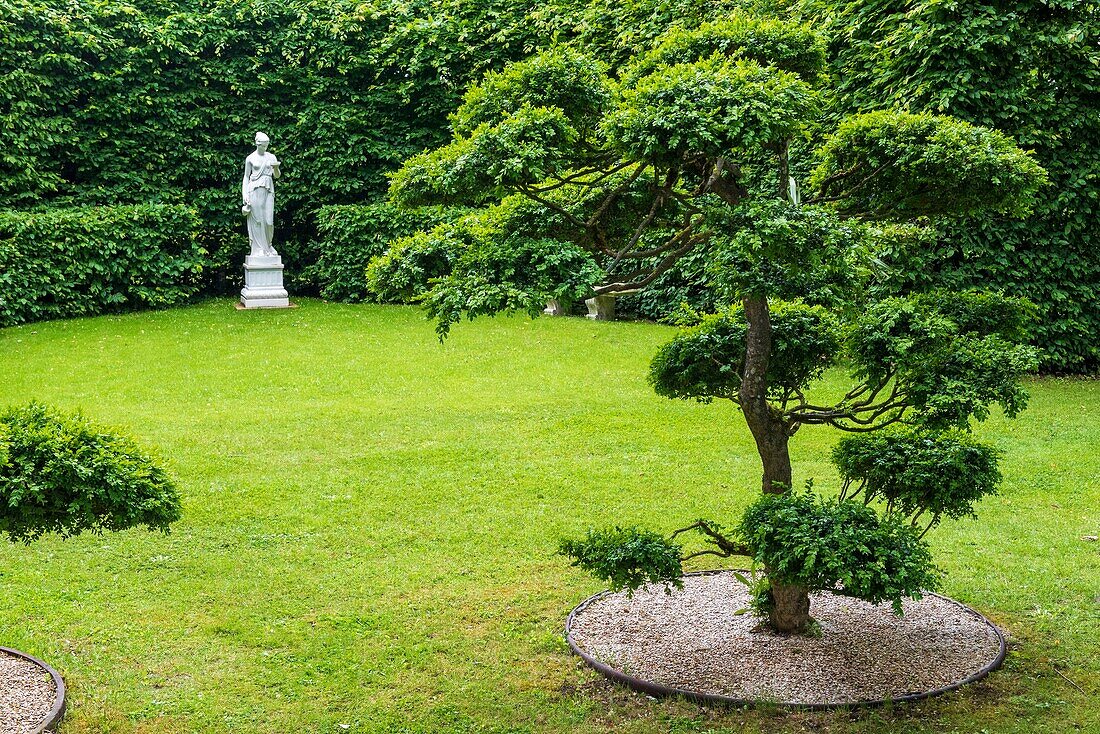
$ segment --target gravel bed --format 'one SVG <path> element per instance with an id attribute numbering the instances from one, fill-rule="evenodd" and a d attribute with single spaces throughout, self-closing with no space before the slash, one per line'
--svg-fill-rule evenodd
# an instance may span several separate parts
<path id="1" fill-rule="evenodd" d="M 56 690 L 51 676 L 39 666 L 25 659 L 0 652 L 0 734 L 30 734 L 37 731 L 50 713 L 56 699 Z"/>
<path id="2" fill-rule="evenodd" d="M 794 704 L 836 705 L 890 699 L 927 692 L 962 682 L 998 660 L 1001 638 L 980 615 L 950 600 L 933 595 L 904 603 L 904 617 L 895 617 L 889 604 L 876 605 L 828 593 L 811 594 L 811 616 L 821 625 L 821 639 L 793 636 L 785 637 L 759 629 L 759 620 L 750 613 L 735 614 L 749 604 L 748 590 L 729 573 L 685 576 L 685 589 L 666 594 L 662 586 L 644 587 L 629 598 L 624 592 L 598 597 L 573 615 L 568 632 L 572 644 L 596 660 L 634 678 L 700 694 Z"/>

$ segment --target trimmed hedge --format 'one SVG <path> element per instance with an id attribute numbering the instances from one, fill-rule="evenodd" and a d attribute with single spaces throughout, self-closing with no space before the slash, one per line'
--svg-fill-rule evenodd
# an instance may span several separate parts
<path id="1" fill-rule="evenodd" d="M 70 317 L 141 308 L 169 307 L 185 302 L 197 293 L 205 253 L 198 243 L 199 219 L 193 210 L 182 206 L 156 205 L 81 207 L 35 211 L 0 211 L 0 327 L 48 319 Z"/>
<path id="2" fill-rule="evenodd" d="M 378 295 L 371 292 L 367 284 L 366 269 L 371 259 L 386 252 L 392 242 L 422 230 L 429 230 L 441 223 L 452 221 L 468 211 L 461 208 L 427 207 L 409 209 L 383 202 L 369 205 L 337 205 L 321 207 L 317 217 L 316 263 L 308 268 L 302 277 L 305 281 L 319 288 L 320 295 L 326 299 L 350 302 L 378 300 Z"/>

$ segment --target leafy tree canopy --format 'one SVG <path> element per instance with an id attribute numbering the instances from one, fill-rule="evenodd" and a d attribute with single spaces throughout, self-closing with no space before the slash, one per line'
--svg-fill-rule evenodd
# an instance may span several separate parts
<path id="1" fill-rule="evenodd" d="M 729 399 L 743 414 L 761 456 L 764 494 L 732 534 L 703 519 L 665 540 L 638 529 L 599 532 L 561 547 L 577 564 L 625 587 L 678 574 L 676 534 L 695 529 L 711 547 L 701 553 L 751 556 L 765 567 L 768 581 L 757 591 L 758 607 L 781 632 L 806 630 L 810 590 L 831 589 L 900 609 L 901 599 L 935 586 L 936 574 L 916 518 L 962 515 L 996 484 L 995 454 L 950 434 L 986 417 L 995 403 L 1011 417 L 1027 405 L 1019 379 L 1036 366 L 1036 351 L 1022 343 L 1033 307 L 1021 299 L 993 294 L 959 293 L 879 298 L 883 252 L 926 242 L 937 219 L 981 212 L 1025 216 L 1046 180 L 1044 170 L 1002 133 L 943 116 L 892 109 L 861 113 L 834 123 L 820 112 L 830 89 L 820 66 L 823 41 L 800 23 L 737 13 L 692 30 L 674 26 L 626 62 L 607 67 L 574 51 L 550 51 L 491 75 L 467 93 L 451 143 L 411 158 L 391 180 L 391 195 L 401 202 L 479 203 L 483 211 L 435 229 L 426 240 L 393 248 L 382 260 L 391 271 L 410 272 L 402 258 L 451 267 L 423 285 L 422 296 L 443 334 L 458 319 L 512 310 L 536 312 L 546 298 L 628 293 L 644 288 L 684 257 L 706 245 L 712 286 L 729 305 L 715 314 L 701 316 L 654 357 L 649 379 L 660 395 L 695 400 Z M 846 491 L 860 480 L 863 498 L 819 499 L 794 492 L 788 442 L 803 425 L 828 425 L 857 435 L 900 424 L 883 449 L 904 485 L 884 484 L 874 463 L 848 462 Z M 934 464 L 975 470 L 973 484 L 930 493 L 926 477 Z M 848 368 L 856 385 L 839 398 L 815 398 L 813 382 L 837 365 Z M 578 88 L 590 91 L 585 100 L 561 99 Z M 804 143 L 812 133 L 823 141 L 815 148 Z"/>

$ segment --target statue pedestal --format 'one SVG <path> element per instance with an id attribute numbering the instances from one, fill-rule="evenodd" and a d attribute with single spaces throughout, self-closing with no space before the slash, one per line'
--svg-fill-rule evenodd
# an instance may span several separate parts
<path id="1" fill-rule="evenodd" d="M 604 320 L 611 321 L 615 320 L 615 296 L 601 295 L 586 299 L 585 302 L 588 308 L 587 318 L 595 320 Z"/>
<path id="2" fill-rule="evenodd" d="M 560 301 L 556 299 L 550 299 L 542 313 L 551 316 L 559 317 L 567 315 L 567 311 Z"/>
<path id="3" fill-rule="evenodd" d="M 249 256 L 245 258 L 244 270 L 245 274 L 245 285 L 241 292 L 240 304 L 244 309 L 261 308 L 289 308 L 290 304 L 288 294 L 283 285 L 283 265 L 280 256 Z"/>

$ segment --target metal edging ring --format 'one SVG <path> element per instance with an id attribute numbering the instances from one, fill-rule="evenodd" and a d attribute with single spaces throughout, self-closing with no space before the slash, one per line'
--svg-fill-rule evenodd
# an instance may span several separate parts
<path id="1" fill-rule="evenodd" d="M 776 705 L 795 710 L 825 710 L 841 708 L 874 708 L 896 703 L 917 701 L 934 697 L 953 691 L 984 678 L 1003 664 L 1007 653 L 1006 639 L 1000 629 L 981 613 L 958 601 L 939 594 L 925 592 L 929 596 L 934 596 L 957 606 L 965 612 L 982 620 L 995 633 L 999 648 L 994 660 L 964 680 L 924 692 L 907 694 L 891 698 L 829 703 L 808 703 L 778 702 L 771 700 L 743 699 L 673 687 L 634 677 L 597 660 L 579 647 L 571 637 L 571 630 L 575 617 L 596 601 L 614 593 L 606 590 L 587 598 L 573 609 L 566 620 L 565 639 L 572 652 L 580 657 L 588 665 L 606 677 L 641 692 L 657 697 L 679 696 L 697 703 L 736 706 Z M 716 569 L 689 573 L 684 576 L 705 576 L 727 573 L 730 569 Z"/>
<path id="2" fill-rule="evenodd" d="M 6 647 L 0 647 L 0 653 L 23 659 L 35 664 L 47 672 L 51 677 L 55 686 L 55 698 L 53 706 L 38 729 L 34 730 L 32 734 L 42 734 L 55 731 L 64 714 L 66 705 L 66 688 L 62 676 L 52 667 L 43 661 L 26 653 Z"/>

